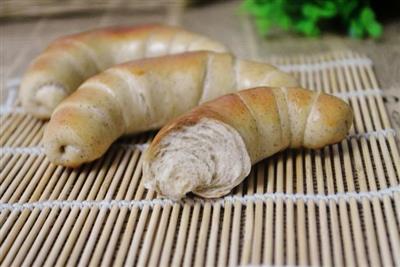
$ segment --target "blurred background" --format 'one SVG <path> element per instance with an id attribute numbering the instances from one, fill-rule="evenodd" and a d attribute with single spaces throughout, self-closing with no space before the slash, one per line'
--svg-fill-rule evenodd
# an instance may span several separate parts
<path id="1" fill-rule="evenodd" d="M 400 15 L 400 1 L 334 0 L 321 1 L 317 0 L 243 0 L 239 1 L 195 0 L 90 0 L 86 1 L 76 0 L 1 0 L 0 5 L 1 63 L 0 70 L 2 90 L 7 82 L 21 76 L 32 58 L 45 48 L 49 42 L 57 37 L 98 27 L 114 25 L 131 25 L 158 22 L 182 26 L 193 31 L 208 35 L 228 45 L 237 56 L 259 60 L 267 60 L 272 57 L 313 54 L 334 51 L 350 50 L 365 54 L 373 60 L 380 85 L 385 93 L 385 99 L 394 126 L 400 129 Z"/>

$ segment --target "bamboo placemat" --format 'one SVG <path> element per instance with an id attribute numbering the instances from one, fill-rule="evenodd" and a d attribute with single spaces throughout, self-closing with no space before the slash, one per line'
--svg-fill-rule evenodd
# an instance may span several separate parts
<path id="1" fill-rule="evenodd" d="M 338 95 L 349 102 L 354 112 L 354 125 L 347 139 L 338 144 L 319 150 L 287 150 L 254 166 L 249 177 L 228 196 L 213 200 L 189 198 L 179 202 L 156 198 L 155 192 L 145 190 L 141 183 L 141 144 L 148 142 L 154 133 L 122 138 L 101 159 L 75 170 L 67 169 L 50 164 L 43 154 L 40 145 L 44 123 L 24 113 L 16 99 L 18 81 L 8 83 L 9 96 L 1 106 L 0 215 L 0 261 L 3 266 L 34 265 L 110 265 L 213 266 L 261 264 L 270 265 L 332 265 L 387 266 L 400 265 L 400 157 L 395 141 L 396 131 L 391 128 L 370 59 L 352 52 L 320 54 L 306 57 L 272 58 L 271 61 L 297 76 L 305 87 Z"/>

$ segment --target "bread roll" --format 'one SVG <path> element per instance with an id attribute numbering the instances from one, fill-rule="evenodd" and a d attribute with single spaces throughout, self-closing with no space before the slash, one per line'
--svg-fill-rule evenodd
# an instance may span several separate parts
<path id="1" fill-rule="evenodd" d="M 116 139 L 125 134 L 131 134 L 160 128 L 168 121 L 202 103 L 228 93 L 235 92 L 246 87 L 266 85 L 271 86 L 294 86 L 299 85 L 294 78 L 270 65 L 238 59 L 227 53 L 199 52 L 181 54 L 140 60 L 113 67 L 98 75 L 91 78 L 81 85 L 78 90 L 62 102 L 55 110 L 45 130 L 43 142 L 46 154 L 51 161 L 57 164 L 73 167 L 100 157 Z"/>
<path id="2" fill-rule="evenodd" d="M 55 108 L 61 101 L 73 92 L 88 78 L 114 65 L 136 59 L 179 53 L 189 51 L 208 50 L 218 52 L 228 51 L 225 46 L 204 36 L 186 31 L 180 28 L 160 25 L 142 25 L 144 26 L 104 28 L 63 37 L 52 42 L 47 49 L 34 60 L 23 78 L 20 90 L 20 97 L 23 107 L 30 113 L 39 118 L 48 119 Z"/>
<path id="3" fill-rule="evenodd" d="M 143 171 L 144 184 L 146 188 L 155 190 L 164 196 L 174 199 L 179 199 L 189 192 L 208 198 L 220 197 L 227 194 L 236 186 L 250 173 L 251 165 L 286 148 L 297 148 L 302 147 L 315 149 L 341 141 L 346 135 L 352 123 L 352 112 L 348 104 L 338 98 L 322 93 L 310 91 L 305 89 L 280 87 L 281 88 L 258 88 L 241 91 L 237 93 L 227 95 L 206 103 L 179 117 L 165 125 L 155 137 L 144 156 Z"/>

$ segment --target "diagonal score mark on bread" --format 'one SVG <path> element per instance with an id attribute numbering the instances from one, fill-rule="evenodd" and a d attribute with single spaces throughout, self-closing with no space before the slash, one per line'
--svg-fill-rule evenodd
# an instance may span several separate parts
<path id="1" fill-rule="evenodd" d="M 229 51 L 224 45 L 207 37 L 176 27 L 153 24 L 131 27 L 112 27 L 95 30 L 62 37 L 52 42 L 45 51 L 38 56 L 30 65 L 22 80 L 20 91 L 20 96 L 23 107 L 31 114 L 39 118 L 45 119 L 49 118 L 56 106 L 64 99 L 73 92 L 88 78 L 114 65 L 133 60 L 149 57 L 153 57 L 192 51 L 208 50 L 218 52 L 224 52 Z"/>
<path id="2" fill-rule="evenodd" d="M 270 65 L 251 61 L 236 59 L 229 53 L 204 52 L 193 52 L 134 61 L 113 67 L 91 78 L 81 85 L 78 90 L 62 102 L 55 110 L 45 130 L 43 142 L 47 156 L 54 163 L 73 167 L 100 157 L 116 139 L 125 134 L 131 134 L 160 128 L 170 120 L 180 115 L 203 102 L 243 89 L 242 85 L 263 86 L 297 86 L 298 82 L 291 76 Z M 82 152 L 80 157 L 69 157 L 67 152 L 59 148 L 65 146 L 74 147 Z M 279 73 L 265 83 L 264 78 L 270 72 Z M 105 114 L 103 117 L 92 114 L 90 110 L 95 110 Z"/>
<path id="3" fill-rule="evenodd" d="M 156 190 L 162 195 L 175 199 L 179 199 L 185 196 L 188 192 L 192 192 L 203 197 L 213 198 L 222 196 L 228 193 L 246 177 L 250 172 L 251 165 L 286 148 L 295 148 L 304 147 L 314 149 L 336 143 L 345 138 L 352 122 L 352 112 L 348 104 L 333 96 L 300 88 L 273 88 L 261 87 L 226 95 L 195 108 L 191 111 L 170 122 L 161 129 L 152 142 L 144 156 L 143 171 L 144 184 L 147 188 Z M 282 110 L 288 110 L 284 116 Z"/>

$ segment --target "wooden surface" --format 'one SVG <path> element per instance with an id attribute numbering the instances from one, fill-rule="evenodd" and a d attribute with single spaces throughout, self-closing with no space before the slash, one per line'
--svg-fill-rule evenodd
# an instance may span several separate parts
<path id="1" fill-rule="evenodd" d="M 258 38 L 249 19 L 234 16 L 237 2 L 228 2 L 174 14 L 174 20 L 192 30 L 207 34 L 228 44 L 238 56 L 262 60 L 267 60 L 296 75 L 305 87 L 335 94 L 349 102 L 355 113 L 354 125 L 348 138 L 339 144 L 319 150 L 287 150 L 256 165 L 247 179 L 225 198 L 209 201 L 191 198 L 180 202 L 158 199 L 154 192 L 145 190 L 141 183 L 141 152 L 135 144 L 147 142 L 153 134 L 146 134 L 120 139 L 100 160 L 73 170 L 55 166 L 47 162 L 40 145 L 45 122 L 34 119 L 21 110 L 16 97 L 18 81 L 32 58 L 44 48 L 48 42 L 58 36 L 106 25 L 169 21 L 171 17 L 166 11 L 126 14 L 105 13 L 97 16 L 49 18 L 3 23 L 1 29 L 1 62 L 2 102 L 1 107 L 0 168 L 0 263 L 5 266 L 32 265 L 111 265 L 177 265 L 214 266 L 260 264 L 275 265 L 400 266 L 400 162 L 396 124 L 390 121 L 391 111 L 384 101 L 387 89 L 398 86 L 398 77 L 390 71 L 396 68 L 396 47 L 390 48 L 393 40 L 383 43 L 354 41 L 335 36 L 327 36 L 320 40 L 311 40 L 290 36 L 282 36 L 267 40 Z M 388 58 L 394 60 L 393 64 L 387 64 Z"/>

